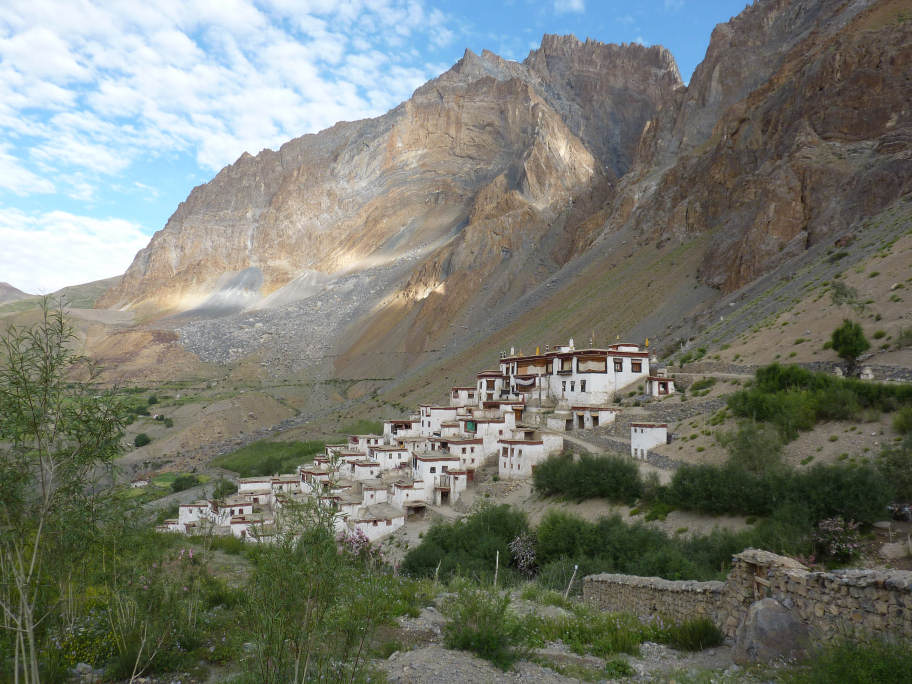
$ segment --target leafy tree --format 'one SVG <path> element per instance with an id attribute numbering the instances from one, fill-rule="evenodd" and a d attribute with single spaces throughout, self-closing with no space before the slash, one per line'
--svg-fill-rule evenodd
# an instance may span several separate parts
<path id="1" fill-rule="evenodd" d="M 180 475 L 176 477 L 171 486 L 173 492 L 177 493 L 191 488 L 199 484 L 199 478 L 191 474 L 187 474 L 183 475 Z"/>
<path id="2" fill-rule="evenodd" d="M 134 442 L 134 446 L 138 448 L 146 445 L 151 442 L 151 438 L 145 433 L 140 433 L 135 436 Z"/>
<path id="3" fill-rule="evenodd" d="M 846 360 L 847 374 L 854 375 L 858 357 L 870 348 L 870 343 L 866 338 L 860 325 L 852 321 L 845 319 L 840 327 L 833 331 L 831 339 L 832 347 L 842 359 Z"/>
<path id="4" fill-rule="evenodd" d="M 71 351 L 75 336 L 60 310 L 51 310 L 45 299 L 40 320 L 30 327 L 11 326 L 0 338 L 0 540 L 0 636 L 7 637 L 0 645 L 0 659 L 7 658 L 15 681 L 31 684 L 42 680 L 39 661 L 48 627 L 71 583 L 74 568 L 86 554 L 100 508 L 96 485 L 101 471 L 120 453 L 125 411 L 113 392 L 103 391 L 93 384 L 96 374 L 90 362 Z"/>
<path id="5" fill-rule="evenodd" d="M 736 432 L 721 435 L 721 441 L 729 452 L 731 462 L 753 473 L 761 473 L 769 469 L 782 465 L 781 455 L 782 441 L 778 432 L 769 425 L 750 420 L 742 421 Z"/>

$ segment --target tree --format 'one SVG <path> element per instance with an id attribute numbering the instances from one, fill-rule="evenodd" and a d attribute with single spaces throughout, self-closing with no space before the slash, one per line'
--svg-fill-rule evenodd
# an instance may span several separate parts
<path id="1" fill-rule="evenodd" d="M 855 369 L 858 357 L 870 348 L 870 343 L 866 338 L 860 325 L 845 318 L 842 325 L 833 331 L 830 344 L 840 357 L 846 361 L 847 375 L 855 375 Z"/>
<path id="2" fill-rule="evenodd" d="M 12 326 L 0 337 L 0 609 L 2 613 L 0 636 L 5 636 L 6 653 L 11 654 L 13 681 L 31 684 L 41 681 L 38 656 L 49 624 L 71 581 L 81 556 L 87 552 L 86 536 L 92 535 L 99 507 L 96 485 L 105 465 L 109 465 L 121 449 L 125 411 L 113 391 L 100 391 L 93 381 L 98 377 L 92 364 L 72 351 L 75 336 L 60 309 L 52 310 L 45 299 L 40 322 L 28 327 Z"/>
<path id="3" fill-rule="evenodd" d="M 760 474 L 782 465 L 781 455 L 782 447 L 782 441 L 775 427 L 747 419 L 740 424 L 737 431 L 720 434 L 720 440 L 729 452 L 731 462 L 753 473 Z"/>

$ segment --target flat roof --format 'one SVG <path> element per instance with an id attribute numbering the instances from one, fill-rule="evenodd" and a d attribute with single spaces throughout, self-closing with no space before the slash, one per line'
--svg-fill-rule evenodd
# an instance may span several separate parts
<path id="1" fill-rule="evenodd" d="M 638 427 L 659 428 L 663 428 L 661 427 L 667 428 L 667 423 L 649 423 L 643 422 L 645 423 L 630 423 L 630 427 Z"/>

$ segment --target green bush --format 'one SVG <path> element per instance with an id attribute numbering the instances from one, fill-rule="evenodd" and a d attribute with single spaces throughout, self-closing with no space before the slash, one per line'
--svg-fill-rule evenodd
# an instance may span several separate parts
<path id="1" fill-rule="evenodd" d="M 858 357 L 870 348 L 870 344 L 866 338 L 861 327 L 858 323 L 845 319 L 840 327 L 834 330 L 831 337 L 832 347 L 847 363 L 849 374 L 852 374 Z"/>
<path id="2" fill-rule="evenodd" d="M 616 456 L 595 456 L 584 454 L 576 461 L 564 456 L 553 456 L 537 466 L 533 474 L 533 487 L 544 496 L 560 496 L 579 501 L 592 498 L 603 498 L 620 502 L 633 502 L 642 494 L 642 488 L 637 465 L 632 459 Z"/>
<path id="3" fill-rule="evenodd" d="M 904 435 L 912 433 L 912 406 L 908 407 L 905 407 L 899 410 L 894 417 L 893 422 L 893 426 L 896 431 Z"/>
<path id="4" fill-rule="evenodd" d="M 184 474 L 182 475 L 178 475 L 173 481 L 171 485 L 172 491 L 176 493 L 189 489 L 199 484 L 200 480 L 197 476 L 190 474 Z"/>
<path id="5" fill-rule="evenodd" d="M 729 452 L 731 462 L 751 472 L 757 473 L 781 466 L 782 439 L 775 429 L 763 424 L 747 420 L 741 422 L 736 432 L 720 434 L 719 439 Z"/>
<path id="6" fill-rule="evenodd" d="M 793 440 L 801 430 L 809 430 L 818 422 L 825 420 L 844 420 L 858 417 L 866 410 L 891 411 L 902 405 L 912 405 L 912 386 L 901 384 L 872 383 L 850 378 L 838 378 L 827 374 L 812 372 L 796 366 L 782 366 L 775 364 L 757 369 L 754 385 L 729 396 L 728 406 L 736 416 L 771 423 L 776 426 L 785 440 Z"/>
<path id="7" fill-rule="evenodd" d="M 506 505 L 485 506 L 468 516 L 452 523 L 439 523 L 432 526 L 424 536 L 420 544 L 408 552 L 402 563 L 402 571 L 413 577 L 434 577 L 437 572 L 439 580 L 446 581 L 455 576 L 467 577 L 482 581 L 490 581 L 493 577 L 496 559 L 499 551 L 500 567 L 499 576 L 502 583 L 506 584 L 518 581 L 522 575 L 513 568 L 509 544 L 517 537 L 529 531 L 525 514 Z"/>
<path id="8" fill-rule="evenodd" d="M 138 448 L 147 445 L 152 441 L 150 437 L 145 433 L 138 433 L 134 439 L 134 446 Z"/>
<path id="9" fill-rule="evenodd" d="M 444 629 L 444 642 L 447 648 L 470 651 L 507 671 L 522 654 L 519 649 L 524 641 L 522 625 L 508 611 L 510 600 L 509 594 L 470 588 L 462 590 L 443 610 L 450 619 Z"/>
<path id="10" fill-rule="evenodd" d="M 876 461 L 876 465 L 887 481 L 891 483 L 895 499 L 904 502 L 912 501 L 912 435 L 907 435 L 903 441 L 898 444 L 885 448 Z"/>
<path id="11" fill-rule="evenodd" d="M 661 641 L 678 650 L 693 651 L 698 651 L 719 646 L 724 642 L 724 635 L 718 627 L 706 617 L 694 619 L 666 628 L 661 637 Z"/>
<path id="12" fill-rule="evenodd" d="M 912 652 L 905 643 L 877 640 L 859 642 L 843 641 L 820 649 L 801 667 L 796 670 L 783 671 L 784 680 L 795 684 L 830 684 L 835 681 L 844 684 L 899 684 L 912 681 Z"/>

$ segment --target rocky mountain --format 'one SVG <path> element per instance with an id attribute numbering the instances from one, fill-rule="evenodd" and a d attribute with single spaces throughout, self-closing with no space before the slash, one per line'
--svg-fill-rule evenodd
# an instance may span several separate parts
<path id="1" fill-rule="evenodd" d="M 728 292 L 736 289 L 819 241 L 847 232 L 860 219 L 874 214 L 912 190 L 912 27 L 906 3 L 888 1 L 823 2 L 816 0 L 773 0 L 754 4 L 730 22 L 716 27 L 705 59 L 686 90 L 648 126 L 641 141 L 633 173 L 629 175 L 608 227 L 611 231 L 629 221 L 637 231 L 661 240 L 692 233 L 711 233 L 715 241 L 699 268 L 702 281 Z"/>
<path id="2" fill-rule="evenodd" d="M 291 141 L 276 152 L 267 149 L 255 157 L 246 154 L 204 186 L 197 187 L 131 265 L 121 284 L 106 297 L 105 305 L 179 310 L 237 302 L 248 305 L 259 294 L 269 294 L 302 275 L 348 272 L 401 258 L 403 254 L 430 251 L 462 234 L 473 224 L 512 214 L 516 217 L 552 216 L 574 198 L 621 176 L 629 167 L 641 129 L 681 83 L 671 54 L 659 47 L 616 46 L 549 36 L 524 64 L 508 62 L 487 51 L 479 56 L 469 51 L 452 69 L 417 90 L 412 98 L 380 118 L 341 123 L 328 130 Z M 507 237 L 495 249 L 516 250 Z M 229 293 L 212 302 L 213 292 Z"/>
<path id="3" fill-rule="evenodd" d="M 416 90 L 409 100 L 377 119 L 345 123 L 239 160 L 192 192 L 100 303 L 153 316 L 183 312 L 177 323 L 182 344 L 207 360 L 227 363 L 250 357 L 279 372 L 285 359 L 333 360 L 332 372 L 364 377 L 397 374 L 472 345 L 493 345 L 499 333 L 534 310 L 540 335 L 564 336 L 571 321 L 611 321 L 618 331 L 647 330 L 660 313 L 688 314 L 838 236 L 864 230 L 864 221 L 912 192 L 912 16 L 903 0 L 759 0 L 713 32 L 707 55 L 685 87 L 670 54 L 661 47 L 620 46 L 551 35 L 521 63 L 468 51 L 450 70 Z M 685 278 L 694 295 L 675 292 Z M 647 291 L 669 273 L 678 279 Z"/>

